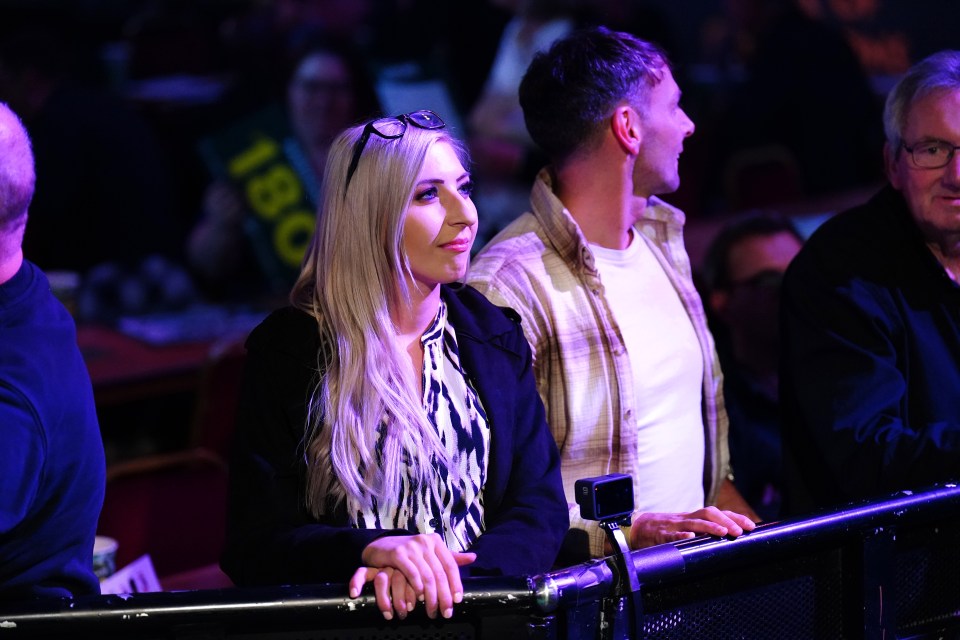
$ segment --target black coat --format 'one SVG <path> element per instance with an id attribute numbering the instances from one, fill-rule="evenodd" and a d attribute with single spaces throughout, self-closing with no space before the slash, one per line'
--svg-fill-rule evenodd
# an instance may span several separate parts
<path id="1" fill-rule="evenodd" d="M 360 565 L 363 548 L 379 536 L 409 534 L 405 530 L 378 531 L 352 528 L 343 508 L 318 522 L 305 507 L 305 468 L 301 446 L 305 425 L 306 400 L 313 388 L 320 345 L 316 321 L 305 313 L 289 307 L 272 313 L 247 340 L 248 358 L 232 460 L 227 542 L 221 566 L 237 585 L 257 585 L 346 581 Z M 483 489 L 485 531 L 469 550 L 477 554 L 476 562 L 462 569 L 463 575 L 531 575 L 551 569 L 568 525 L 567 506 L 563 491 L 557 449 L 545 421 L 544 410 L 533 378 L 531 352 L 515 312 L 495 307 L 472 288 L 442 288 L 449 321 L 456 331 L 461 363 L 480 396 L 492 434 L 486 485 Z"/>
<path id="2" fill-rule="evenodd" d="M 889 185 L 864 205 L 834 216 L 815 232 L 788 269 L 782 290 L 782 325 L 781 392 L 786 480 L 784 509 L 792 516 L 807 510 L 960 478 L 960 289 L 948 276 L 926 245 L 901 195 Z"/>

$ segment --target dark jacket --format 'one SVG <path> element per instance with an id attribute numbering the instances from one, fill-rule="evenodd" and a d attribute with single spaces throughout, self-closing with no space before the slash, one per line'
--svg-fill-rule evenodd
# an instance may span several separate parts
<path id="1" fill-rule="evenodd" d="M 842 213 L 822 225 L 807 242 L 786 273 L 782 294 L 782 352 L 780 376 L 786 462 L 785 511 L 792 515 L 817 507 L 835 506 L 853 500 L 960 479 L 960 289 L 948 276 L 926 245 L 901 195 L 889 185 L 864 205 Z"/>
<path id="2" fill-rule="evenodd" d="M 405 530 L 380 531 L 351 528 L 343 508 L 319 521 L 310 515 L 305 506 L 305 468 L 302 452 L 306 401 L 314 386 L 320 345 L 316 321 L 301 311 L 289 307 L 273 313 L 248 337 L 248 360 L 232 459 L 227 541 L 221 566 L 239 586 L 347 580 L 360 565 L 363 547 L 382 535 L 410 534 Z M 474 384 L 485 410 L 492 435 L 487 480 L 483 490 L 485 531 L 469 550 L 477 554 L 476 562 L 462 569 L 463 575 L 536 574 L 550 569 L 568 526 L 567 507 L 561 484 L 557 449 L 547 427 L 543 407 L 533 379 L 531 353 L 515 313 L 495 307 L 469 286 L 456 290 L 444 286 L 442 294 L 448 308 L 448 321 L 455 327 L 462 366 Z"/>

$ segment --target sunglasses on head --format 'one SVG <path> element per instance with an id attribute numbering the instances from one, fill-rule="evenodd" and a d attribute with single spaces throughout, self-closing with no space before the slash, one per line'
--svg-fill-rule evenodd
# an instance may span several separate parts
<path id="1" fill-rule="evenodd" d="M 345 189 L 349 187 L 352 177 L 355 172 L 361 156 L 371 134 L 375 134 L 384 139 L 397 139 L 402 137 L 406 131 L 409 124 L 422 129 L 432 130 L 444 128 L 445 124 L 437 114 L 430 110 L 419 110 L 391 117 L 380 118 L 367 123 L 355 148 L 347 173 Z"/>

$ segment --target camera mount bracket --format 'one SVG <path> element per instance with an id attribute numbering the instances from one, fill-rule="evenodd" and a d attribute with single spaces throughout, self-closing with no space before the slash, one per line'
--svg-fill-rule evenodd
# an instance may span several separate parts
<path id="1" fill-rule="evenodd" d="M 639 593 L 640 586 L 630 552 L 629 545 L 621 528 L 621 520 L 606 520 L 599 523 L 600 528 L 606 532 L 607 538 L 611 544 L 613 551 L 612 557 L 617 578 L 615 582 L 615 596 L 625 596 L 632 593 Z"/>
<path id="2" fill-rule="evenodd" d="M 628 542 L 621 527 L 621 523 L 629 523 L 629 518 L 625 520 L 618 519 L 601 520 L 598 525 L 604 530 L 613 550 L 612 554 L 607 561 L 615 577 L 612 597 L 605 598 L 601 610 L 601 638 L 638 638 L 642 627 L 642 614 L 643 610 L 640 590 L 641 586 L 637 576 Z M 625 604 L 629 609 L 629 629 L 621 631 L 621 635 L 616 633 L 617 610 Z"/>

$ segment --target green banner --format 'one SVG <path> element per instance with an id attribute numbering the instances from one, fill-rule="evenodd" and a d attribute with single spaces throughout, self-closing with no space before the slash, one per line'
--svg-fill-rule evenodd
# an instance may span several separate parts
<path id="1" fill-rule="evenodd" d="M 301 264 L 315 226 L 316 181 L 301 149 L 289 128 L 285 113 L 280 105 L 274 105 L 236 123 L 216 134 L 200 141 L 200 151 L 209 169 L 216 178 L 227 180 L 236 186 L 248 208 L 243 227 L 251 242 L 260 265 L 273 289 L 281 293 L 289 290 L 299 273 Z"/>

